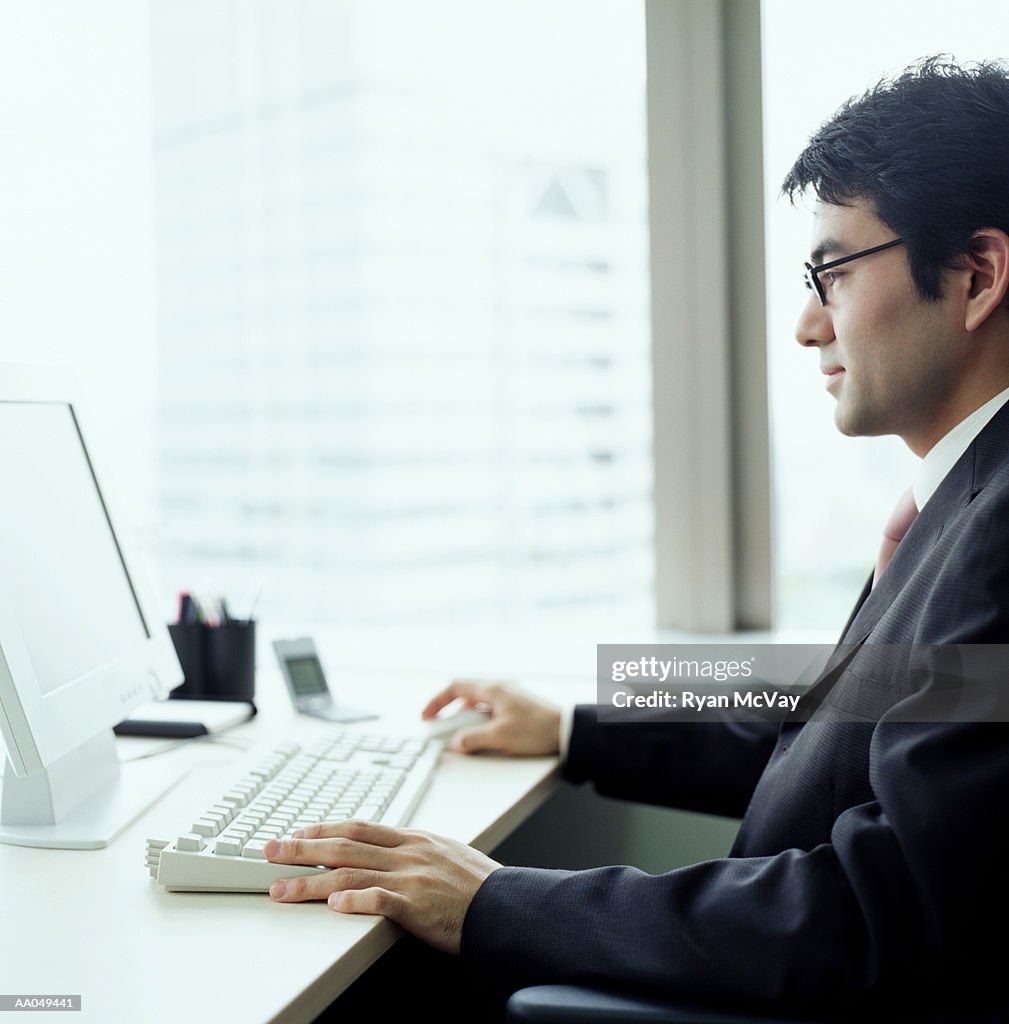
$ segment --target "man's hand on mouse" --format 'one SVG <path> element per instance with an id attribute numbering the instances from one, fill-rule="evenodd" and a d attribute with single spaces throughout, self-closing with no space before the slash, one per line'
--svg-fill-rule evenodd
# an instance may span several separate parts
<path id="1" fill-rule="evenodd" d="M 491 718 L 484 724 L 459 731 L 451 738 L 450 749 L 464 753 L 485 751 L 519 755 L 549 755 L 559 752 L 560 710 L 557 706 L 524 692 L 514 684 L 492 681 L 470 680 L 455 680 L 430 700 L 422 712 L 422 719 L 429 720 L 454 700 L 461 700 L 466 708 L 482 708 L 490 712 Z"/>

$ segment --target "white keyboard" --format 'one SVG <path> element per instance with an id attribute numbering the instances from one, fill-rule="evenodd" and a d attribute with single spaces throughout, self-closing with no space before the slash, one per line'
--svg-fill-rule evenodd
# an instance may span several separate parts
<path id="1" fill-rule="evenodd" d="M 399 826 L 406 825 L 428 784 L 443 746 L 434 739 L 382 736 L 348 729 L 330 731 L 321 739 L 303 747 L 295 742 L 278 743 L 268 752 L 254 758 L 249 769 L 207 807 L 201 809 L 174 840 L 147 839 L 147 863 L 151 876 L 170 891 L 266 892 L 273 880 L 329 870 L 322 867 L 276 864 L 265 860 L 263 850 L 269 839 L 286 837 L 296 829 L 319 822 L 358 818 Z"/>

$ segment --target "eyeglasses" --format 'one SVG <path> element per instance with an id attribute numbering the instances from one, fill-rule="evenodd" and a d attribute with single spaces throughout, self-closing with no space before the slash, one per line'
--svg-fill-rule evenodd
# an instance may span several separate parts
<path id="1" fill-rule="evenodd" d="M 807 289 L 815 291 L 822 306 L 826 306 L 826 297 L 821 283 L 818 276 L 820 273 L 872 254 L 903 244 L 904 240 L 900 237 L 890 241 L 814 267 L 808 262 L 804 263 L 804 281 Z"/>

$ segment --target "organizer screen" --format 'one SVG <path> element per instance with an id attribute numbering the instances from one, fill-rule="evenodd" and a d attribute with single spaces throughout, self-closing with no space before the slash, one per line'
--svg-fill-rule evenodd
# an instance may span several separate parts
<path id="1" fill-rule="evenodd" d="M 320 663 L 316 657 L 298 657 L 287 660 L 287 666 L 294 692 L 299 696 L 314 696 L 327 692 L 327 687 Z"/>

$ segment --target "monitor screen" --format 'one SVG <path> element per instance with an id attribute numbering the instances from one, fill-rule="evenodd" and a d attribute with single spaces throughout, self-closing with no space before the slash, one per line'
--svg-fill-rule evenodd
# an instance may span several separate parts
<path id="1" fill-rule="evenodd" d="M 164 697 L 183 677 L 166 625 L 153 615 L 151 599 L 102 482 L 101 455 L 93 450 L 78 386 L 62 371 L 8 364 L 0 369 L 0 731 L 7 756 L 0 805 L 0 843 L 65 848 L 99 848 L 176 781 L 168 777 L 170 764 L 121 765 L 113 726 L 141 704 Z"/>
<path id="2" fill-rule="evenodd" d="M 71 407 L 64 402 L 0 402 L 0 478 L 3 482 L 3 513 L 0 534 L 0 576 L 23 634 L 27 653 L 34 667 L 43 696 L 116 657 L 131 638 L 142 642 L 149 634 L 106 511 Z"/>

